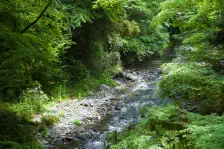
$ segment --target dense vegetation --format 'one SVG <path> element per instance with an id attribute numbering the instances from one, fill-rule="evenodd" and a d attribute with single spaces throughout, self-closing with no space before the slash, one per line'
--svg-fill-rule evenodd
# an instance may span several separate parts
<path id="1" fill-rule="evenodd" d="M 178 50 L 180 57 L 176 62 L 169 64 L 163 66 L 164 76 L 162 80 L 159 84 L 158 94 L 163 97 L 168 97 L 175 100 L 184 100 L 198 105 L 198 110 L 203 114 L 209 114 L 214 112 L 220 114 L 224 112 L 223 104 L 224 102 L 224 79 L 223 75 L 224 66 L 223 62 L 224 58 L 223 41 L 223 6 L 224 2 L 219 0 L 211 1 L 192 1 L 187 0 L 183 1 L 166 1 L 161 4 L 161 13 L 155 18 L 157 22 L 170 21 L 171 25 L 179 29 L 179 33 L 174 35 L 173 35 L 178 43 Z"/>
<path id="2" fill-rule="evenodd" d="M 171 63 L 162 66 L 163 72 L 163 79 L 159 82 L 155 96 L 171 99 L 183 109 L 189 104 L 197 107 L 193 110 L 203 115 L 190 113 L 173 106 L 169 106 L 163 109 L 159 108 L 145 109 L 143 113 L 145 117 L 139 125 L 133 130 L 125 132 L 124 137 L 116 138 L 111 148 L 146 148 L 156 144 L 167 148 L 180 145 L 186 148 L 219 149 L 223 148 L 223 117 L 218 115 L 222 115 L 224 111 L 224 41 L 224 0 L 218 0 L 86 0 L 38 0 L 0 0 L 0 6 L 0 96 L 0 148 L 41 148 L 35 135 L 37 130 L 44 133 L 47 120 L 43 120 L 43 124 L 37 124 L 30 122 L 33 113 L 43 112 L 45 103 L 65 98 L 82 97 L 88 95 L 89 91 L 98 88 L 100 84 L 116 85 L 110 77 L 122 70 L 122 60 L 128 63 L 147 57 L 160 55 L 169 47 L 175 47 L 179 57 Z M 216 113 L 217 115 L 201 116 Z M 57 118 L 52 118 L 55 122 Z M 17 130 L 17 134 L 12 134 Z M 185 141 L 180 144 L 176 143 Z"/>
<path id="3" fill-rule="evenodd" d="M 93 86 L 97 86 L 97 84 L 93 85 L 86 83 L 92 80 L 109 81 L 104 79 L 109 77 L 109 75 L 115 73 L 120 70 L 120 54 L 130 60 L 159 53 L 167 47 L 169 35 L 166 31 L 166 28 L 161 25 L 154 25 L 150 23 L 155 15 L 159 6 L 159 2 L 155 1 L 150 4 L 146 1 L 124 1 L 116 0 L 104 1 L 100 0 L 92 1 L 70 1 L 66 0 L 60 1 L 55 0 L 43 1 L 29 1 L 17 0 L 12 2 L 4 0 L 0 2 L 1 24 L 0 43 L 1 55 L 1 81 L 0 86 L 2 98 L 6 101 L 18 100 L 18 98 L 24 90 L 35 88 L 41 89 L 50 97 L 60 96 L 70 93 L 64 88 L 73 88 L 77 89 L 76 85 L 81 81 L 87 86 L 82 90 L 86 91 Z M 158 40 L 160 44 L 156 44 Z M 61 94 L 58 95 L 59 90 Z"/>
<path id="4" fill-rule="evenodd" d="M 168 105 L 165 107 L 149 107 L 142 110 L 142 114 L 144 118 L 140 121 L 142 122 L 136 126 L 130 126 L 127 131 L 118 134 L 113 132 L 109 137 L 112 144 L 111 149 L 130 149 L 134 148 L 143 149 L 152 147 L 153 148 L 160 149 L 164 148 L 169 149 L 222 149 L 224 145 L 223 142 L 224 141 L 223 126 L 224 117 L 215 115 L 202 116 L 198 114 L 194 114 L 183 110 L 173 105 Z"/>
<path id="5" fill-rule="evenodd" d="M 177 106 L 169 105 L 166 107 L 153 107 L 145 108 L 142 113 L 144 117 L 138 126 L 131 126 L 127 131 L 118 134 L 116 133 L 111 134 L 110 138 L 112 145 L 110 148 L 116 149 L 133 148 L 149 148 L 149 147 L 174 149 L 221 149 L 224 147 L 223 140 L 223 116 L 217 116 L 223 114 L 224 110 L 224 79 L 223 75 L 224 71 L 224 59 L 223 40 L 224 2 L 220 0 L 201 0 L 197 1 L 189 0 L 166 0 L 161 3 L 158 15 L 153 18 L 153 23 L 158 24 L 167 24 L 171 36 L 170 41 L 174 44 L 179 57 L 172 62 L 162 66 L 163 77 L 157 86 L 155 97 L 168 98 L 174 101 Z M 197 112 L 198 114 L 185 111 L 181 109 L 184 108 L 192 112 Z"/>
<path id="6" fill-rule="evenodd" d="M 35 136 L 37 130 L 45 132 L 42 125 L 51 123 L 46 119 L 50 119 L 56 122 L 56 118 L 49 117 L 43 120 L 43 124 L 32 124 L 30 121 L 34 113 L 42 113 L 46 104 L 52 101 L 76 97 L 82 97 L 88 95 L 88 92 L 99 87 L 100 84 L 117 85 L 112 81 L 111 77 L 120 71 L 122 67 L 121 62 L 121 56 L 131 62 L 142 57 L 160 53 L 160 51 L 166 48 L 168 41 L 168 34 L 163 26 L 151 26 L 150 22 L 156 14 L 156 9 L 158 9 L 159 3 L 155 2 L 149 5 L 147 1 L 99 0 L 79 0 L 75 1 L 69 0 L 42 0 L 38 1 L 14 0 L 16 1 L 1 0 L 0 3 L 0 61 L 0 99 L 1 103 L 0 118 L 1 123 L 0 148 L 39 148 L 37 139 Z M 160 40 L 161 44 L 156 44 L 156 40 Z M 15 130 L 18 130 L 18 134 L 14 134 Z M 152 6 L 155 10 L 150 11 Z M 8 127 L 7 132 L 4 127 Z M 19 138 L 21 135 L 25 138 Z"/>

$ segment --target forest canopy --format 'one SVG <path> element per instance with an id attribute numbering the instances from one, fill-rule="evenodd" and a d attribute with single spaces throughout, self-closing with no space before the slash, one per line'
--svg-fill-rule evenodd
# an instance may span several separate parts
<path id="1" fill-rule="evenodd" d="M 0 84 L 1 94 L 9 100 L 14 100 L 25 90 L 29 88 L 41 87 L 44 92 L 50 96 L 52 96 L 57 87 L 63 84 L 70 85 L 80 81 L 93 75 L 98 76 L 103 70 L 110 71 L 112 67 L 120 67 L 120 54 L 125 57 L 129 56 L 130 61 L 143 56 L 149 56 L 159 52 L 167 47 L 169 37 L 166 28 L 160 25 L 156 26 L 151 24 L 153 18 L 157 13 L 157 9 L 159 9 L 159 2 L 155 1 L 149 4 L 147 1 L 134 1 L 112 0 L 108 1 L 100 0 L 92 1 L 86 0 L 68 1 L 70 0 L 29 1 L 19 0 L 13 1 L 2 0 L 0 4 L 1 19 L 0 46 L 1 51 L 0 56 L 1 61 Z M 155 43 L 159 40 L 160 44 Z M 153 7 L 153 11 L 149 9 Z"/>

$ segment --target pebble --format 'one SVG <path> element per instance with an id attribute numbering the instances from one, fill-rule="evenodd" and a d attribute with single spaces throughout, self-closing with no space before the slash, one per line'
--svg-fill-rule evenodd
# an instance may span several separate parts
<path id="1" fill-rule="evenodd" d="M 79 105 L 87 107 L 90 106 L 86 103 L 82 103 Z"/>

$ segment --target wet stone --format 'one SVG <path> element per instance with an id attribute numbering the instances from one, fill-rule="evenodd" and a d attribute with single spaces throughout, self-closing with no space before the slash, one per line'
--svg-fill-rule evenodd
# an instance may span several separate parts
<path id="1" fill-rule="evenodd" d="M 90 105 L 87 103 L 82 103 L 79 105 L 87 107 Z"/>
<path id="2" fill-rule="evenodd" d="M 111 98 L 110 100 L 115 101 L 113 100 L 118 100 L 118 98 Z"/>
<path id="3" fill-rule="evenodd" d="M 75 138 L 71 136 L 69 137 L 65 137 L 65 140 L 70 142 L 71 141 Z"/>
<path id="4" fill-rule="evenodd" d="M 114 109 L 117 110 L 121 110 L 121 107 L 117 106 L 115 106 Z"/>

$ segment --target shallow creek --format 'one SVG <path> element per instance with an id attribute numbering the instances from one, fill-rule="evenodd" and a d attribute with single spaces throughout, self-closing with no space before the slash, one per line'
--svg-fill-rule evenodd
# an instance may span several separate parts
<path id="1" fill-rule="evenodd" d="M 154 89 L 157 83 L 161 76 L 159 67 L 164 63 L 171 61 L 174 56 L 172 53 L 163 57 L 145 61 L 133 65 L 128 67 L 123 74 L 115 78 L 115 79 L 119 85 L 115 88 L 111 88 L 103 85 L 100 90 L 96 93 L 94 93 L 87 98 L 81 101 L 63 103 L 64 106 L 60 105 L 56 106 L 55 111 L 60 111 L 57 109 L 65 109 L 65 115 L 61 120 L 60 124 L 50 129 L 49 135 L 43 138 L 46 148 L 75 149 L 103 149 L 108 143 L 106 139 L 107 134 L 115 131 L 119 132 L 123 130 L 129 126 L 129 124 L 139 122 L 141 116 L 140 109 L 146 106 L 159 105 L 165 104 L 159 99 L 155 99 L 152 97 L 154 93 Z M 74 126 L 71 121 L 75 119 L 73 118 L 81 120 L 81 126 Z M 68 108 L 74 108 L 74 111 L 69 111 Z M 79 111 L 80 104 L 82 108 Z"/>

